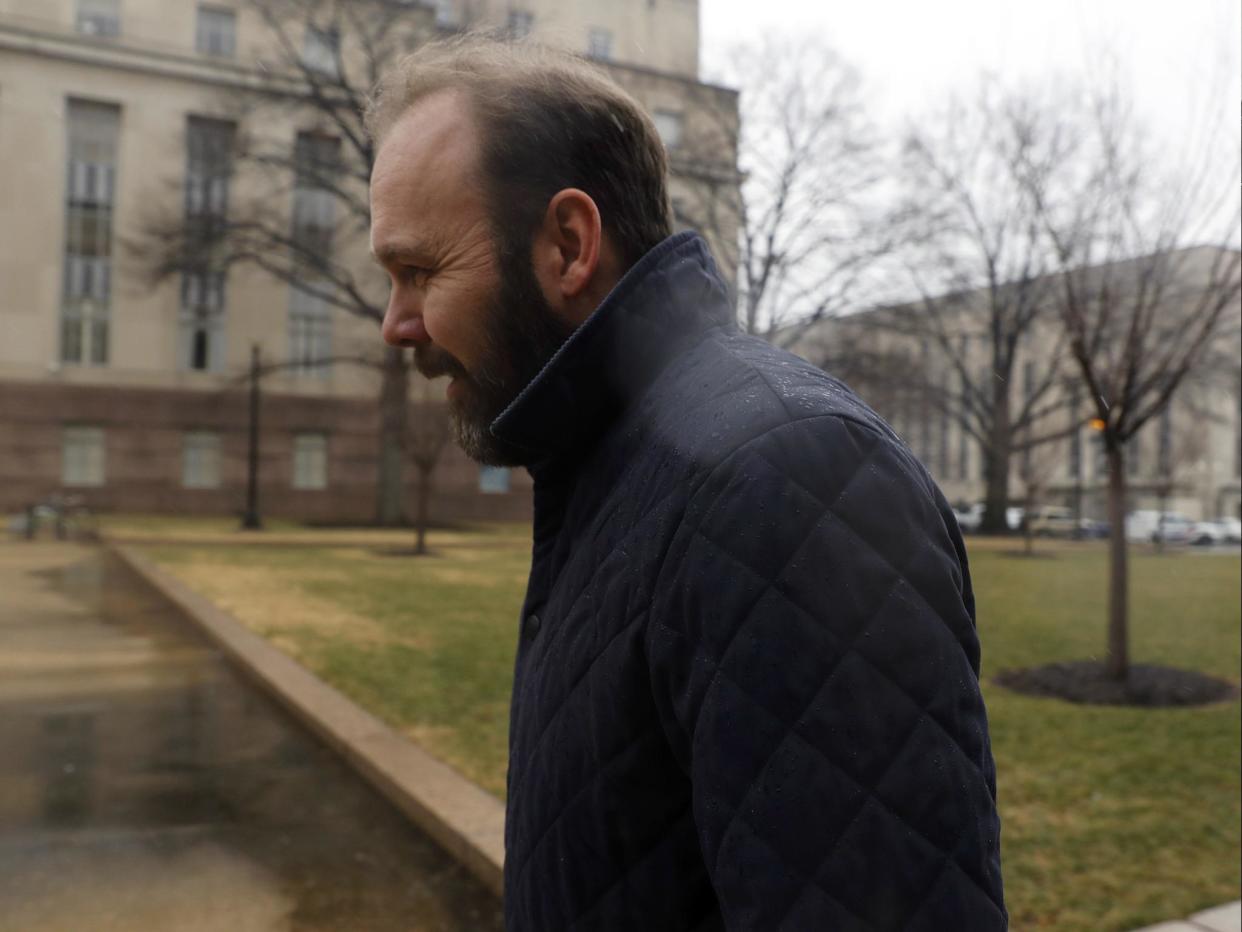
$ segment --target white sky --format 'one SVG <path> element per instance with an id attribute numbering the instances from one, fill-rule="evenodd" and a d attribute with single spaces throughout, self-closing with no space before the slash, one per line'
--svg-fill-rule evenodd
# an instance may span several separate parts
<path id="1" fill-rule="evenodd" d="M 955 89 L 969 90 L 974 78 L 985 68 L 1005 78 L 1028 79 L 1056 73 L 1086 75 L 1100 72 L 1103 48 L 1115 55 L 1121 76 L 1134 92 L 1140 109 L 1156 133 L 1173 141 L 1183 137 L 1190 124 L 1202 134 L 1205 115 L 1188 116 L 1188 101 L 1198 96 L 1198 107 L 1211 106 L 1211 120 L 1234 140 L 1240 137 L 1239 107 L 1242 102 L 1242 21 L 1237 0 L 859 0 L 700 0 L 702 61 L 707 80 L 731 44 L 767 32 L 800 36 L 817 33 L 860 71 L 878 122 L 891 124 L 926 111 Z"/>

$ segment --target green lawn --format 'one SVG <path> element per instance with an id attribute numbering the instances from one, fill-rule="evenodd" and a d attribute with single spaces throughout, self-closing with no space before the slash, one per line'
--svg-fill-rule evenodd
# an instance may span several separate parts
<path id="1" fill-rule="evenodd" d="M 1099 656 L 1103 646 L 1105 555 L 1101 545 L 1042 545 L 1035 559 L 1009 555 L 1019 544 L 970 542 L 984 653 L 985 688 L 998 767 L 1007 891 L 1014 928 L 1101 932 L 1134 928 L 1239 897 L 1242 723 L 1237 702 L 1195 710 L 1138 710 L 1083 707 L 1015 695 L 991 684 L 988 677 L 1002 668 Z M 492 792 L 503 795 L 508 701 L 518 614 L 529 561 L 528 528 L 502 525 L 474 533 L 432 533 L 433 556 L 413 560 L 324 531 L 319 547 L 303 536 L 296 545 L 243 545 L 181 533 L 179 543 L 146 548 L 152 556 L 341 689 Z M 1193 668 L 1238 682 L 1242 655 L 1238 556 L 1142 553 L 1133 558 L 1133 659 Z"/>

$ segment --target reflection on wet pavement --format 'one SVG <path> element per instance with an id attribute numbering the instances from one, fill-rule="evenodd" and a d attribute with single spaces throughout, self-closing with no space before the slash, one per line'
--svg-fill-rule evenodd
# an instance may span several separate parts
<path id="1" fill-rule="evenodd" d="M 234 671 L 173 608 L 100 549 L 68 544 L 0 542 L 0 928 L 1 932 L 251 930 L 349 930 L 500 930 L 497 900 Z"/>

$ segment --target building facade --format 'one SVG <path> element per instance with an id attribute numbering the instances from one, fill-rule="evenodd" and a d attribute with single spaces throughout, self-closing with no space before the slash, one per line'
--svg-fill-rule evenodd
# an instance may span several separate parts
<path id="1" fill-rule="evenodd" d="M 985 501 L 987 484 L 985 448 L 962 414 L 963 395 L 1000 379 L 992 365 L 986 290 L 937 297 L 954 357 L 944 353 L 944 343 L 916 321 L 929 313 L 923 302 L 884 307 L 822 322 L 800 339 L 795 351 L 843 378 L 887 420 L 929 470 L 951 503 L 964 507 Z M 1242 311 L 1235 293 L 1225 312 L 1214 343 L 1177 389 L 1165 411 L 1148 421 L 1124 447 L 1130 510 L 1149 509 L 1178 512 L 1194 520 L 1242 516 L 1242 374 L 1239 339 Z M 1030 410 L 1043 413 L 1014 434 L 1008 485 L 1011 505 L 1064 505 L 1083 518 L 1103 521 L 1107 516 L 1107 465 L 1100 433 L 1091 425 L 1096 409 L 1089 403 L 1083 379 L 1062 337 L 1055 313 L 1041 314 L 1018 345 L 1007 392 L 1013 419 L 1038 392 Z M 1188 277 L 1181 294 L 1194 294 L 1206 281 L 1219 249 L 1199 246 L 1177 255 L 1177 265 Z M 1161 311 L 1174 319 L 1178 313 L 1176 296 Z M 1225 255 L 1223 265 L 1231 265 L 1236 276 L 1239 257 Z M 1021 447 L 1025 439 L 1054 438 L 1029 448 Z M 1125 269 L 1110 274 L 1109 281 L 1124 282 Z"/>
<path id="2" fill-rule="evenodd" d="M 267 221 L 286 225 L 294 247 L 335 235 L 337 257 L 382 307 L 387 280 L 369 262 L 364 222 L 341 234 L 348 220 L 318 166 L 332 163 L 343 144 L 336 126 L 298 102 L 299 76 L 280 70 L 291 49 L 300 66 L 323 72 L 350 66 L 353 48 L 336 3 L 310 3 L 316 14 L 302 23 L 288 19 L 309 0 L 275 0 L 259 5 L 232 0 L 48 0 L 39 4 L 0 0 L 0 161 L 7 177 L 0 189 L 0 511 L 14 511 L 55 494 L 75 495 L 99 511 L 226 513 L 242 508 L 248 463 L 248 367 L 253 346 L 274 369 L 262 379 L 259 455 L 263 512 L 331 523 L 371 520 L 376 510 L 380 378 L 374 367 L 339 361 L 373 357 L 381 350 L 377 322 L 336 309 L 313 285 L 292 288 L 251 262 L 222 268 L 188 266 L 157 276 L 143 246 L 171 215 L 187 230 L 208 232 L 247 204 L 262 203 Z M 403 47 L 467 26 L 553 42 L 595 59 L 651 112 L 671 154 L 674 198 L 696 183 L 737 184 L 735 153 L 721 152 L 711 165 L 685 154 L 710 123 L 695 116 L 706 99 L 715 112 L 736 113 L 736 93 L 698 82 L 698 0 L 593 0 L 585 3 L 413 2 L 359 0 L 347 14 L 374 2 L 396 17 Z M 436 470 L 433 515 L 438 520 L 519 517 L 529 512 L 529 479 L 522 473 L 480 469 L 449 444 Z M 233 170 L 234 153 L 257 138 L 285 150 L 293 169 L 285 180 Z M 438 392 L 414 376 L 410 403 L 434 401 Z M 406 478 L 412 502 L 416 471 L 407 466 Z M 285 17 L 283 33 L 273 29 L 269 16 Z M 270 109 L 274 94 L 295 105 Z"/>

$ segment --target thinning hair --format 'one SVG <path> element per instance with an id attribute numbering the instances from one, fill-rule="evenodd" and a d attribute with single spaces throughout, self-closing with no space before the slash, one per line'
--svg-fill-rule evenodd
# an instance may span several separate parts
<path id="1" fill-rule="evenodd" d="M 366 127 L 378 147 L 391 127 L 419 100 L 442 90 L 462 90 L 470 106 L 481 138 L 480 170 L 490 195 L 492 220 L 500 248 L 528 252 L 532 234 L 542 221 L 551 198 L 563 188 L 580 188 L 596 202 L 604 230 L 628 267 L 672 232 L 667 154 L 652 120 L 638 103 L 600 70 L 576 56 L 527 42 L 509 42 L 469 33 L 421 45 L 379 80 L 366 111 Z"/>

